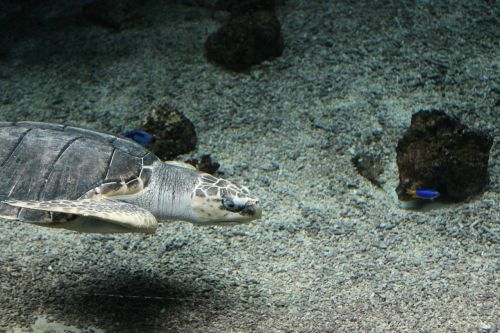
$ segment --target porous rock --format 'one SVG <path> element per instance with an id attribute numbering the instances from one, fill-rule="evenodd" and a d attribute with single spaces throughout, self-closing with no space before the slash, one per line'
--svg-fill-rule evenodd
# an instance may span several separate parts
<path id="1" fill-rule="evenodd" d="M 383 166 L 382 161 L 380 155 L 375 154 L 368 152 L 364 152 L 355 155 L 351 160 L 351 161 L 360 175 L 361 175 L 377 186 L 381 186 L 380 176 L 383 171 Z"/>
<path id="2" fill-rule="evenodd" d="M 219 6 L 225 6 L 225 9 L 230 11 L 234 14 L 243 14 L 251 12 L 262 11 L 268 11 L 275 12 L 275 0 L 241 0 L 237 1 L 233 0 L 232 1 L 226 0 L 219 0 Z"/>
<path id="3" fill-rule="evenodd" d="M 131 26 L 135 19 L 139 18 L 139 10 L 144 4 L 144 0 L 100 0 L 98 1 L 93 1 L 85 5 L 82 10 L 84 17 L 92 23 L 99 25 L 118 31 L 122 30 Z"/>
<path id="4" fill-rule="evenodd" d="M 223 24 L 218 31 L 208 37 L 205 43 L 206 56 L 210 60 L 229 69 L 236 70 L 244 70 L 263 61 L 277 57 L 282 54 L 284 46 L 280 24 L 276 16 L 274 9 L 274 1 L 270 0 L 253 0 L 249 1 L 243 1 L 238 5 L 231 7 L 231 15 L 226 23 Z"/>
<path id="5" fill-rule="evenodd" d="M 235 8 L 250 5 L 252 10 L 256 8 L 255 4 L 260 5 L 264 4 L 268 8 L 272 5 L 274 5 L 274 1 L 263 0 L 177 0 L 180 4 L 191 6 L 195 6 L 209 8 L 219 10 L 231 11 Z M 277 0 L 276 2 L 282 4 L 285 0 Z"/>
<path id="6" fill-rule="evenodd" d="M 492 137 L 486 133 L 471 129 L 461 123 L 455 118 L 451 117 L 439 110 L 431 110 L 427 111 L 419 111 L 412 116 L 411 126 L 399 141 L 397 148 L 397 163 L 400 175 L 399 182 L 396 192 L 400 200 L 408 200 L 412 198 L 406 193 L 407 189 L 437 189 L 441 195 L 456 201 L 464 200 L 482 191 L 489 182 L 488 167 L 489 152 L 493 142 Z"/>
<path id="7" fill-rule="evenodd" d="M 203 154 L 199 159 L 197 158 L 192 158 L 185 161 L 185 163 L 191 164 L 192 165 L 198 170 L 207 173 L 215 175 L 218 174 L 223 174 L 223 173 L 219 171 L 220 165 L 219 163 L 213 160 L 210 154 Z"/>
<path id="8" fill-rule="evenodd" d="M 154 136 L 155 140 L 146 146 L 150 150 L 163 160 L 170 160 L 181 154 L 189 152 L 196 148 L 197 138 L 195 128 L 192 122 L 180 112 L 166 103 L 161 101 L 153 104 L 142 124 L 141 129 Z"/>

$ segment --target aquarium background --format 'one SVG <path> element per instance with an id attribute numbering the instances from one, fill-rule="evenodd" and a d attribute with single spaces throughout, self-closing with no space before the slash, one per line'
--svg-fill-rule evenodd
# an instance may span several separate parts
<path id="1" fill-rule="evenodd" d="M 28 120 L 61 123 L 115 133 L 138 128 L 153 102 L 164 99 L 194 123 L 198 139 L 197 149 L 178 159 L 208 154 L 220 163 L 224 177 L 242 183 L 263 200 L 263 218 L 246 226 L 200 228 L 180 222 L 162 225 L 155 235 L 86 235 L 0 220 L 0 332 L 484 332 L 494 332 L 498 329 L 499 153 L 498 137 L 500 96 L 499 5 L 498 1 L 277 1 L 276 11 L 284 44 L 282 55 L 237 72 L 206 60 L 203 43 L 228 19 L 229 13 L 217 7 L 224 1 L 166 1 L 108 2 L 108 8 L 124 11 L 111 23 L 84 15 L 83 9 L 94 1 L 0 1 L 0 121 Z M 394 194 L 398 181 L 395 146 L 409 125 L 413 112 L 436 108 L 459 118 L 467 126 L 485 131 L 495 138 L 490 157 L 490 184 L 483 194 L 461 203 L 423 210 L 401 210 Z M 378 155 L 381 172 L 375 184 L 361 176 L 351 160 L 359 154 Z"/>

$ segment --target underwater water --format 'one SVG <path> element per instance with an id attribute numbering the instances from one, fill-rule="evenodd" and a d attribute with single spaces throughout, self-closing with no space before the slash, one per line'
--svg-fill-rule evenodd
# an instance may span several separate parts
<path id="1" fill-rule="evenodd" d="M 0 121 L 41 121 L 118 134 L 140 129 L 154 102 L 165 101 L 195 124 L 197 148 L 177 157 L 180 161 L 208 154 L 220 164 L 221 177 L 241 184 L 261 200 L 262 217 L 244 225 L 199 227 L 187 222 L 161 223 L 154 234 L 88 234 L 48 228 L 0 218 L 0 332 L 496 332 L 499 328 L 498 248 L 500 231 L 499 188 L 500 60 L 498 23 L 500 10 L 498 1 L 277 1 L 275 14 L 281 26 L 282 53 L 238 72 L 207 60 L 205 42 L 231 17 L 221 1 L 100 1 L 85 0 L 40 2 L 0 0 Z M 396 147 L 416 111 L 440 109 L 472 128 L 483 130 L 494 137 L 488 168 L 491 182 L 482 193 L 463 202 L 418 209 L 403 209 L 395 194 L 399 175 L 396 163 Z M 376 183 L 366 179 L 353 164 L 353 157 L 378 155 Z M 0 187 L 13 176 L 24 177 L 0 163 Z M 87 182 L 92 169 L 78 173 Z M 84 161 L 66 164 L 70 169 L 80 167 Z M 275 21 L 266 15 L 263 20 L 275 28 Z"/>

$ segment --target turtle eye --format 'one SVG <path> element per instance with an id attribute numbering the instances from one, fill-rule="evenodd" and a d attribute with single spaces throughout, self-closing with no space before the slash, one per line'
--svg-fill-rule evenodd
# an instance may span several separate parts
<path id="1" fill-rule="evenodd" d="M 244 209 L 244 205 L 241 205 L 237 203 L 231 198 L 224 198 L 222 202 L 223 205 L 226 210 L 233 212 L 238 212 Z"/>

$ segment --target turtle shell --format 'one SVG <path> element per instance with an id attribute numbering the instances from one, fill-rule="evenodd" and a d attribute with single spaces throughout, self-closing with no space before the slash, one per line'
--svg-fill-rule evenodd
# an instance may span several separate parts
<path id="1" fill-rule="evenodd" d="M 101 192 L 94 189 L 102 188 L 110 192 L 125 184 L 132 184 L 141 178 L 141 187 L 147 185 L 148 176 L 140 173 L 148 167 L 160 159 L 132 140 L 90 130 L 54 124 L 31 122 L 0 122 L 0 215 L 7 218 L 21 218 L 23 209 L 15 208 L 1 202 L 8 199 L 25 200 L 46 200 L 61 199 L 74 200 Z"/>

